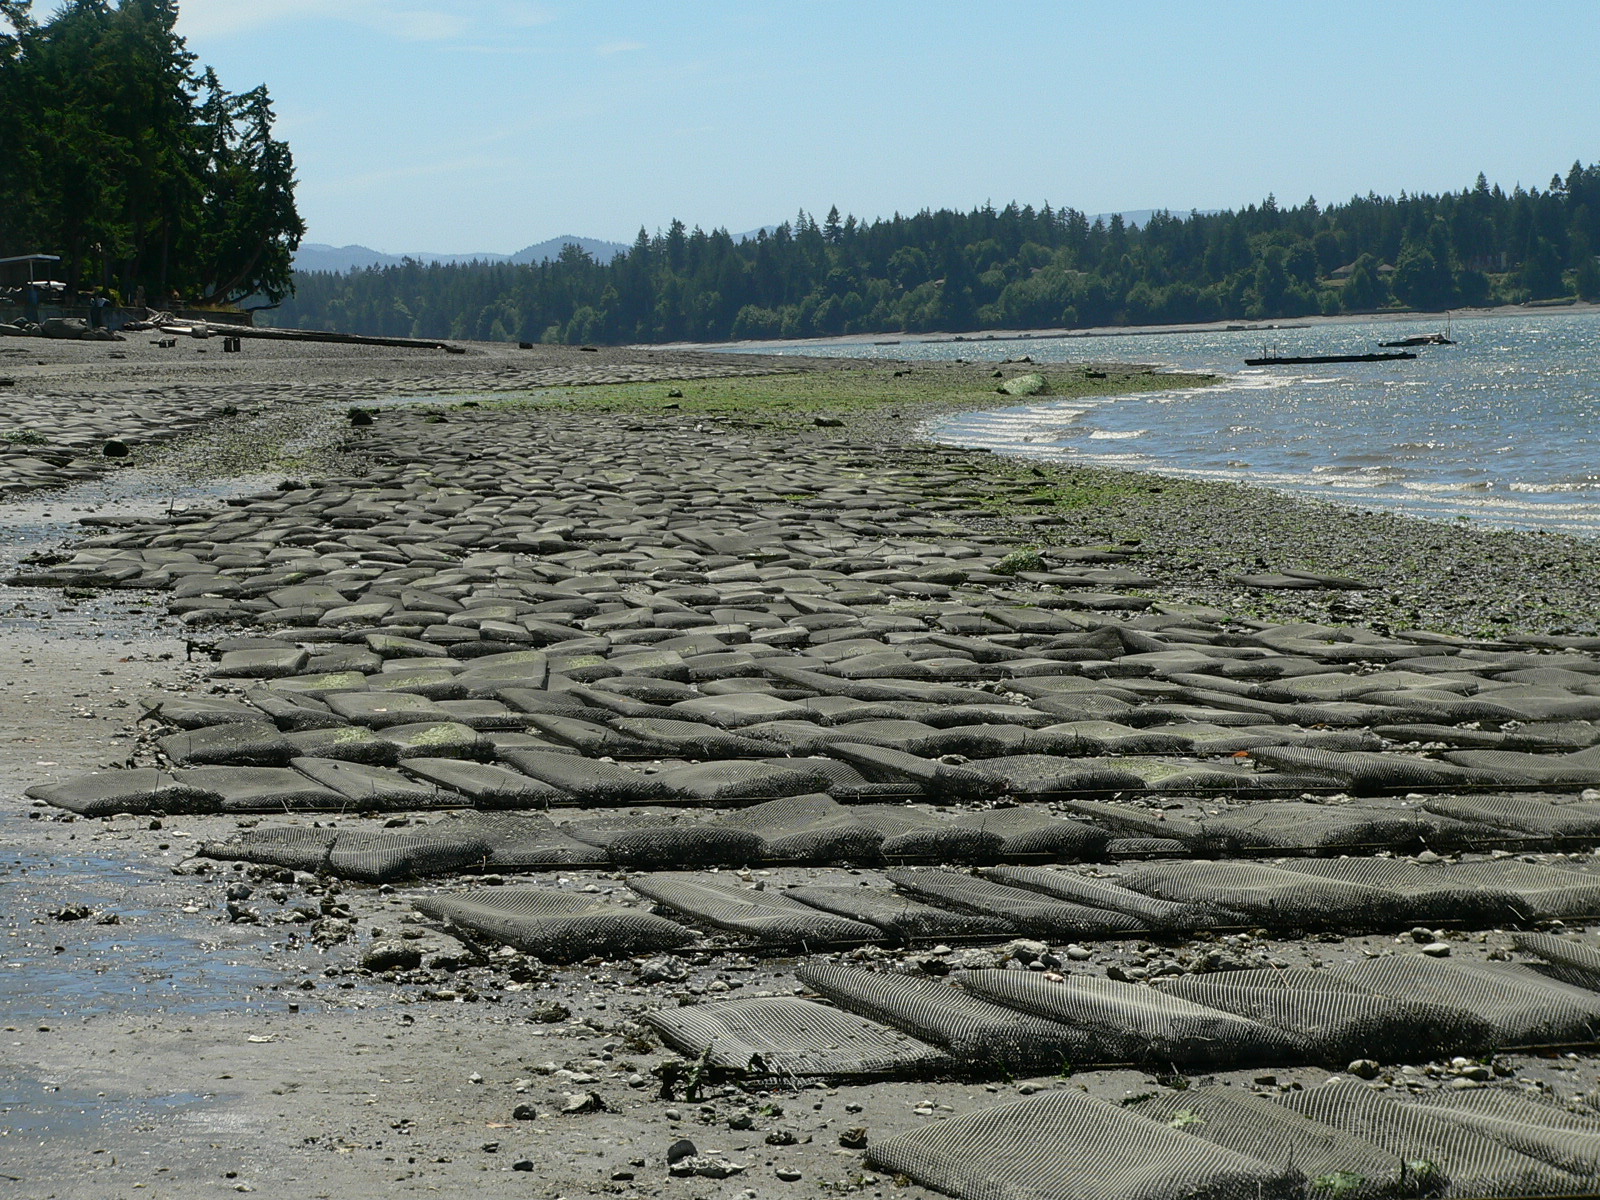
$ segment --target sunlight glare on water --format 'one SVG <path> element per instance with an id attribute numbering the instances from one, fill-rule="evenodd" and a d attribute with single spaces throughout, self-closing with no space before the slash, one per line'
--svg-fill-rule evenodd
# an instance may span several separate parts
<path id="1" fill-rule="evenodd" d="M 1225 373 L 1221 385 L 1108 398 L 1098 402 L 1045 400 L 934 419 L 922 432 L 932 440 L 1018 455 L 1247 482 L 1366 508 L 1388 508 L 1440 519 L 1466 517 L 1486 525 L 1600 535 L 1600 312 L 1553 310 L 1506 315 L 1455 317 L 1449 328 L 1458 345 L 1418 347 L 1415 361 L 1246 367 L 1243 360 L 1263 352 L 1295 356 L 1375 352 L 1382 341 L 1446 330 L 1446 317 L 1242 331 L 1213 330 L 1133 336 L 967 338 L 963 340 L 789 344 L 789 352 L 926 361 L 996 361 L 1028 355 L 1037 363 L 1099 361 L 1148 363 L 1171 369 Z"/>

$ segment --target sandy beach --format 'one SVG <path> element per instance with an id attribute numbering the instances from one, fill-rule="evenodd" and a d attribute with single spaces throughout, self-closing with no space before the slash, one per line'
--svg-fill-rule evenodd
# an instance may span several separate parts
<path id="1" fill-rule="evenodd" d="M 672 1053 L 644 1018 L 666 1007 L 811 993 L 795 970 L 814 963 L 892 968 L 940 980 L 953 970 L 1086 971 L 1101 979 L 1205 978 L 1227 969 L 1342 967 L 1428 946 L 1433 961 L 1499 963 L 1518 954 L 1509 920 L 1273 928 L 1266 920 L 1229 930 L 1095 939 L 999 936 L 782 953 L 720 926 L 673 950 L 555 961 L 453 935 L 412 902 L 466 886 L 554 888 L 645 912 L 631 883 L 649 868 L 614 860 L 538 871 L 484 870 L 379 884 L 197 852 L 274 824 L 374 836 L 450 822 L 462 805 L 352 805 L 349 811 L 128 811 L 87 816 L 23 793 L 90 773 L 252 759 L 184 759 L 158 703 L 241 709 L 284 679 L 363 675 L 352 693 L 399 661 L 472 672 L 484 658 L 541 648 L 545 701 L 496 724 L 505 698 L 417 685 L 418 711 L 478 719 L 460 761 L 491 764 L 510 747 L 539 757 L 576 700 L 626 736 L 560 751 L 579 760 L 621 763 L 646 778 L 719 757 L 671 704 L 763 698 L 810 704 L 827 648 L 850 638 L 886 657 L 849 679 L 903 685 L 911 648 L 929 648 L 916 720 L 937 730 L 989 730 L 916 743 L 928 780 L 1034 745 L 1025 739 L 1069 717 L 1021 688 L 1111 634 L 1110 666 L 1087 680 L 1149 686 L 1123 716 L 1147 704 L 1193 707 L 1172 718 L 1244 729 L 1224 692 L 1307 738 L 1299 742 L 1444 765 L 1437 726 L 1519 754 L 1566 755 L 1600 742 L 1585 706 L 1600 690 L 1600 543 L 1556 535 L 1489 532 L 1301 501 L 1244 486 L 1039 466 L 917 439 L 918 424 L 994 397 L 995 369 L 683 350 L 465 347 L 465 353 L 248 341 L 239 355 L 204 342 L 0 340 L 0 1179 L 8 1196 L 663 1196 L 937 1193 L 871 1161 L 871 1146 L 988 1105 L 1066 1088 L 1116 1103 L 1198 1085 L 1282 1097 L 1346 1071 L 1344 1063 L 961 1073 L 670 1089 Z M 1202 650 L 1227 645 L 1216 632 L 1298 638 L 1296 655 L 1359 631 L 1341 671 L 1398 674 L 1411 652 L 1463 655 L 1450 695 L 1488 701 L 1504 683 L 1564 689 L 1573 704 L 1516 717 L 1307 712 L 1227 675 L 1201 707 Z M 1588 1118 L 1600 1103 L 1600 1056 L 1593 1049 L 1415 1054 L 1372 1065 L 1371 1078 L 1397 1096 L 1488 1087 L 1553 1099 Z M 1101 788 L 1149 819 L 1198 825 L 1260 799 L 1339 807 L 1360 789 L 1281 768 L 1284 784 L 1225 797 L 1158 786 Z M 1599 880 L 1593 838 L 1394 843 L 1386 861 L 1522 861 Z M 759 894 L 795 885 L 887 890 L 893 863 L 720 864 L 714 878 Z M 1043 369 L 1052 393 L 1164 385 L 1144 368 Z M 928 827 L 987 809 L 1019 787 L 916 798 Z M 660 687 L 602 688 L 631 654 L 677 655 Z M 957 686 L 981 690 L 984 713 L 936 726 L 930 711 Z M 1568 778 L 1511 789 L 1552 804 L 1577 801 Z M 1448 786 L 1376 788 L 1372 802 L 1418 809 L 1412 794 Z M 1592 943 L 1582 916 L 1525 924 Z M 293 665 L 217 675 L 230 653 Z M 1562 724 L 1547 740 L 1504 741 L 1523 726 Z M 1260 863 L 1297 852 L 1258 847 L 1234 855 Z M 759 664 L 783 654 L 801 663 L 765 678 Z"/>

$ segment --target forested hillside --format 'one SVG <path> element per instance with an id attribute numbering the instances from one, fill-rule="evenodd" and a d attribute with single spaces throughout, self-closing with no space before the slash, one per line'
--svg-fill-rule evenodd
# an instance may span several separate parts
<path id="1" fill-rule="evenodd" d="M 775 232 L 737 243 L 724 231 L 687 230 L 680 220 L 652 238 L 642 230 L 629 251 L 603 266 L 572 246 L 550 264 L 422 266 L 414 263 L 342 274 L 296 274 L 296 293 L 273 317 L 276 324 L 392 335 L 583 342 L 652 342 L 1000 328 L 1037 328 L 1274 318 L 1398 307 L 1426 310 L 1574 296 L 1600 300 L 1600 165 L 1576 165 L 1545 188 L 1503 190 L 1483 179 L 1457 194 L 1358 197 L 1340 205 L 1281 207 L 1271 198 L 1237 212 L 1153 216 L 1143 227 L 1089 220 L 1075 209 L 1010 205 L 962 213 L 944 210 L 863 222 L 831 211 L 821 225 L 804 213 Z"/>

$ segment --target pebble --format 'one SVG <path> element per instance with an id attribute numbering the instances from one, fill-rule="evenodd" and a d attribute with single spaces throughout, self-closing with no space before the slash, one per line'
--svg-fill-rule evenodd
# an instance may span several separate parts
<path id="1" fill-rule="evenodd" d="M 674 1164 L 680 1160 L 697 1156 L 699 1152 L 694 1142 L 687 1138 L 682 1138 L 671 1143 L 666 1152 L 665 1159 L 668 1165 Z"/>

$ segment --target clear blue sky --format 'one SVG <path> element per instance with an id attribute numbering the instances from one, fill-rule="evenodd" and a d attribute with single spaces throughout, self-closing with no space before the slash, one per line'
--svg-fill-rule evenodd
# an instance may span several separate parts
<path id="1" fill-rule="evenodd" d="M 977 2 L 837 0 L 182 0 L 181 31 L 233 91 L 267 83 L 296 159 L 308 240 L 398 250 L 509 252 L 560 233 L 624 240 L 673 219 L 740 232 L 832 204 L 863 217 L 1014 199 L 1098 211 L 1235 207 L 1275 193 L 1282 202 L 1463 188 L 1482 170 L 1495 182 L 1541 186 L 1576 160 L 1600 161 L 1600 0 L 1388 2 Z"/>

